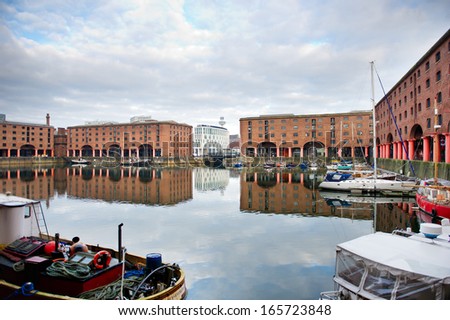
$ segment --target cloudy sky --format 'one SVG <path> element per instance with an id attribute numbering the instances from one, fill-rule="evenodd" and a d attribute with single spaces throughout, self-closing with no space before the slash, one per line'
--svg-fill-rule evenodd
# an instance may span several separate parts
<path id="1" fill-rule="evenodd" d="M 449 28 L 450 1 L 446 0 L 383 0 L 371 1 L 349 0 L 233 0 L 165 0 L 92 1 L 72 0 L 0 1 L 0 113 L 6 114 L 6 120 L 45 123 L 45 113 L 50 113 L 52 126 L 59 127 L 81 125 L 88 121 L 105 121 L 128 122 L 132 116 L 146 115 L 158 120 L 173 120 L 191 125 L 208 124 L 218 125 L 219 117 L 224 117 L 231 135 L 239 133 L 239 119 L 243 117 L 283 113 L 308 114 L 371 109 L 370 63 L 373 59 L 387 91 L 406 73 Z M 381 99 L 381 89 L 376 88 L 376 100 Z"/>

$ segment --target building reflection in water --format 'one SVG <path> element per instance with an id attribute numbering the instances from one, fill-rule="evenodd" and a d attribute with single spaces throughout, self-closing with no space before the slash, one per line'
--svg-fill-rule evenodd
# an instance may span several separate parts
<path id="1" fill-rule="evenodd" d="M 293 171 L 272 171 L 248 172 L 242 171 L 241 176 L 241 182 L 240 207 L 241 211 L 262 213 L 285 214 L 295 214 L 317 216 L 347 218 L 359 220 L 374 220 L 374 231 L 392 232 L 395 228 L 405 228 L 409 226 L 409 219 L 412 214 L 414 205 L 414 199 L 391 198 L 387 203 L 371 197 L 355 197 L 354 201 L 333 201 L 332 199 L 323 197 L 317 188 L 319 175 Z"/>
<path id="2" fill-rule="evenodd" d="M 323 196 L 317 188 L 320 176 L 299 171 L 242 171 L 238 173 L 223 169 L 199 168 L 192 169 L 188 168 L 163 169 L 157 168 L 137 168 L 133 167 L 119 168 L 68 167 L 62 168 L 0 170 L 0 191 L 4 193 L 9 191 L 18 196 L 34 199 L 45 200 L 48 207 L 50 198 L 63 195 L 76 198 L 100 200 L 110 202 L 123 202 L 150 205 L 172 205 L 193 199 L 193 185 L 196 191 L 206 192 L 217 190 L 226 190 L 230 177 L 240 178 L 240 212 L 283 214 L 296 214 L 302 216 L 316 216 L 346 218 L 358 220 L 374 220 L 374 231 L 390 232 L 397 228 L 405 228 L 409 226 L 415 202 L 411 199 L 394 199 L 388 203 L 353 202 L 331 201 Z"/>
<path id="3" fill-rule="evenodd" d="M 200 168 L 195 168 L 194 178 L 195 184 L 195 189 L 199 191 L 225 190 L 229 183 L 230 175 L 230 171 L 225 169 Z"/>
<path id="4" fill-rule="evenodd" d="M 171 170 L 148 168 L 104 168 L 82 167 L 69 167 L 67 168 L 53 168 L 42 170 L 25 169 L 1 171 L 0 176 L 1 182 L 1 192 L 5 193 L 9 191 L 18 196 L 34 199 L 47 200 L 57 195 L 65 195 L 76 198 L 100 200 L 110 202 L 125 202 L 150 205 L 170 205 L 192 199 L 192 171 L 188 169 L 169 169 Z"/>

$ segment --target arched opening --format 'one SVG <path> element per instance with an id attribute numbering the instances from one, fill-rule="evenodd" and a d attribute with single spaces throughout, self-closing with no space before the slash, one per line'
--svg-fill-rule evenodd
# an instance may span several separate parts
<path id="1" fill-rule="evenodd" d="M 93 155 L 93 150 L 91 146 L 87 145 L 86 145 L 82 147 L 81 152 L 81 156 L 84 157 L 92 157 Z"/>
<path id="2" fill-rule="evenodd" d="M 120 158 L 121 156 L 121 149 L 119 145 L 115 144 L 111 144 L 108 149 L 108 155 L 109 157 Z"/>
<path id="3" fill-rule="evenodd" d="M 257 150 L 258 156 L 263 157 L 276 157 L 277 155 L 277 147 L 274 143 L 270 142 L 263 142 L 258 145 L 258 149 Z"/>
<path id="4" fill-rule="evenodd" d="M 151 145 L 149 144 L 143 144 L 139 146 L 139 152 L 138 150 L 139 158 L 152 158 L 153 156 L 153 149 Z"/>
<path id="5" fill-rule="evenodd" d="M 20 149 L 20 157 L 33 157 L 35 154 L 35 147 L 32 145 L 23 145 Z"/>
<path id="6" fill-rule="evenodd" d="M 423 135 L 423 131 L 420 125 L 414 125 L 411 130 L 410 132 L 412 140 L 413 138 L 414 140 L 414 155 L 413 159 L 416 160 L 423 160 L 423 141 L 422 139 Z"/>

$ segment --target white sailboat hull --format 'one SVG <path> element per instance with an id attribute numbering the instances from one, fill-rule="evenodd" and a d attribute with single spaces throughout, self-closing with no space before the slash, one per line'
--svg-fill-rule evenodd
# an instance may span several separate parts
<path id="1" fill-rule="evenodd" d="M 319 187 L 323 189 L 341 191 L 358 191 L 364 193 L 386 192 L 387 193 L 400 193 L 405 194 L 410 193 L 414 193 L 416 189 L 416 186 L 410 182 L 390 180 L 379 179 L 361 178 L 356 178 L 351 180 L 339 181 L 324 181 L 320 183 Z"/>

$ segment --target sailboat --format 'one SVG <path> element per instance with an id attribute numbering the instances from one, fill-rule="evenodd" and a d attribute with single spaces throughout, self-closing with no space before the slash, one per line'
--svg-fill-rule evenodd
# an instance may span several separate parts
<path id="1" fill-rule="evenodd" d="M 425 180 L 421 182 L 416 194 L 416 202 L 421 211 L 422 211 L 436 219 L 437 218 L 450 218 L 450 181 L 441 179 L 438 179 L 437 170 L 437 166 L 438 162 L 436 158 L 433 159 L 435 164 L 434 169 L 434 179 Z M 435 131 L 434 140 L 434 145 L 436 148 L 438 136 L 437 131 L 440 127 L 437 122 L 438 112 L 435 99 L 434 103 L 435 113 L 435 123 L 434 127 Z M 435 154 L 438 152 L 435 149 Z"/>
<path id="2" fill-rule="evenodd" d="M 408 196 L 414 196 L 416 192 L 417 184 L 415 181 L 403 180 L 397 180 L 378 178 L 377 173 L 377 163 L 376 132 L 374 86 L 373 78 L 374 66 L 374 61 L 371 62 L 372 94 L 373 122 L 373 174 L 366 177 L 355 177 L 350 174 L 330 173 L 326 175 L 323 181 L 319 184 L 319 188 L 323 189 L 341 191 L 360 193 L 367 193 L 372 194 L 379 193 L 391 195 Z"/>

